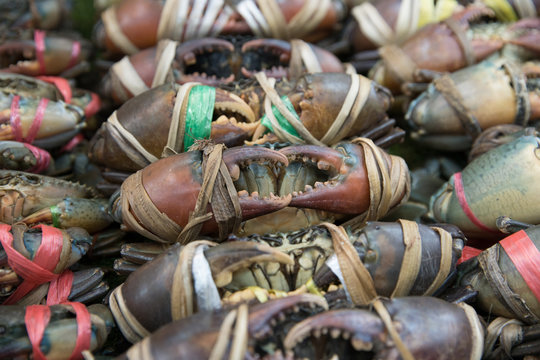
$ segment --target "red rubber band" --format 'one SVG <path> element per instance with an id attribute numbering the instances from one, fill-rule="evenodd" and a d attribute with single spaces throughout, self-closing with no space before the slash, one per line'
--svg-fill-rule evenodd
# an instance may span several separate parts
<path id="1" fill-rule="evenodd" d="M 91 349 L 90 348 L 92 331 L 91 333 L 91 318 L 90 314 L 85 305 L 81 303 L 71 302 L 67 302 L 66 305 L 71 305 L 76 314 L 77 328 L 77 338 L 76 342 L 75 347 L 70 357 L 70 360 L 75 360 L 82 359 L 82 351 Z"/>
<path id="2" fill-rule="evenodd" d="M 40 348 L 40 344 L 42 340 L 45 330 L 50 320 L 50 311 L 49 307 L 42 305 L 31 305 L 26 307 L 25 316 L 25 322 L 27 331 L 32 347 L 34 360 L 47 360 Z"/>
<path id="3" fill-rule="evenodd" d="M 540 301 L 540 252 L 524 230 L 520 230 L 520 231 L 511 235 L 500 241 L 500 244 L 508 255 L 518 271 L 523 278 L 527 285 L 538 301 Z"/>
<path id="4" fill-rule="evenodd" d="M 67 152 L 71 151 L 74 148 L 80 143 L 84 140 L 84 136 L 80 133 L 75 136 L 65 145 L 59 150 L 60 153 Z"/>
<path id="5" fill-rule="evenodd" d="M 46 305 L 55 305 L 67 302 L 72 289 L 73 281 L 73 272 L 69 270 L 65 270 L 60 276 L 50 282 L 47 298 Z"/>
<path id="6" fill-rule="evenodd" d="M 454 187 L 456 194 L 456 196 L 462 209 L 471 222 L 478 227 L 478 228 L 487 232 L 499 234 L 501 233 L 491 229 L 481 222 L 474 214 L 469 206 L 466 198 L 464 189 L 463 185 L 461 172 L 459 172 L 454 174 Z"/>
<path id="7" fill-rule="evenodd" d="M 72 47 L 71 55 L 70 60 L 66 69 L 70 69 L 71 68 L 77 64 L 77 61 L 81 51 L 81 45 L 79 41 L 74 41 Z"/>
<path id="8" fill-rule="evenodd" d="M 44 57 L 45 47 L 45 32 L 40 30 L 35 30 L 34 33 L 34 37 L 36 56 L 39 66 L 40 74 L 42 75 L 46 74 L 46 70 Z"/>
<path id="9" fill-rule="evenodd" d="M 11 102 L 10 113 L 10 124 L 12 128 L 12 132 L 16 141 L 22 141 L 22 133 L 20 115 L 20 96 L 14 95 Z"/>
<path id="10" fill-rule="evenodd" d="M 36 163 L 35 166 L 25 171 L 35 173 L 40 173 L 46 170 L 50 164 L 51 158 L 50 153 L 44 150 L 32 145 L 28 144 L 23 144 L 26 148 L 32 152 L 36 159 Z"/>
<path id="11" fill-rule="evenodd" d="M 13 305 L 37 286 L 56 279 L 59 275 L 52 272 L 59 262 L 61 252 L 63 243 L 63 236 L 60 230 L 50 226 L 44 225 L 38 225 L 33 228 L 41 228 L 42 232 L 42 240 L 40 245 L 35 254 L 33 261 L 29 260 L 13 248 L 13 236 L 10 231 L 12 226 L 5 224 L 0 224 L 0 241 L 8 258 L 8 263 L 17 275 L 21 276 L 24 280 L 10 296 L 4 301 L 3 305 Z"/>
<path id="12" fill-rule="evenodd" d="M 49 99 L 45 98 L 42 98 L 37 106 L 35 115 L 29 130 L 27 136 L 23 138 L 22 131 L 20 113 L 20 96 L 15 95 L 12 100 L 11 104 L 10 113 L 10 124 L 12 128 L 12 132 L 14 137 L 16 141 L 30 143 L 34 141 L 37 134 L 41 126 L 42 122 L 46 109 Z"/>
<path id="13" fill-rule="evenodd" d="M 475 257 L 479 255 L 482 251 L 482 250 L 472 247 L 468 246 L 464 246 L 462 251 L 462 255 L 460 259 L 457 261 L 456 265 L 458 265 Z"/>
<path id="14" fill-rule="evenodd" d="M 37 134 L 41 126 L 42 122 L 46 109 L 49 99 L 43 97 L 40 101 L 36 110 L 35 116 L 32 123 L 27 135 L 23 140 L 24 142 L 31 143 L 34 141 Z"/>
<path id="15" fill-rule="evenodd" d="M 90 94 L 92 99 L 88 105 L 84 108 L 86 118 L 89 118 L 94 115 L 100 110 L 101 106 L 101 101 L 98 95 L 92 92 Z"/>
<path id="16" fill-rule="evenodd" d="M 64 99 L 64 102 L 70 104 L 72 99 L 72 90 L 70 85 L 68 81 L 65 79 L 61 77 L 51 76 L 38 76 L 37 78 L 48 83 L 50 83 L 57 87 Z"/>

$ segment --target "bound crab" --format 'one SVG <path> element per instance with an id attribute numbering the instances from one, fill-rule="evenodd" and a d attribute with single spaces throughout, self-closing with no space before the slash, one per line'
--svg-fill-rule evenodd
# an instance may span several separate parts
<path id="1" fill-rule="evenodd" d="M 410 82 L 420 82 L 433 78 L 433 73 L 450 72 L 472 65 L 484 59 L 498 51 L 503 51 L 505 56 L 527 60 L 533 57 L 538 51 L 538 19 L 525 19 L 511 24 L 494 22 L 495 18 L 492 10 L 482 6 L 471 6 L 442 22 L 428 25 L 422 28 L 400 46 L 391 45 L 380 48 L 379 53 L 382 60 L 375 65 L 370 73 L 370 77 L 397 94 L 401 93 L 403 83 Z"/>
<path id="2" fill-rule="evenodd" d="M 202 151 L 193 151 L 164 158 L 139 171 L 123 182 L 121 191 L 111 197 L 111 215 L 127 229 L 134 230 L 151 239 L 161 242 L 187 241 L 198 233 L 216 233 L 219 225 L 219 236 L 222 240 L 231 232 L 238 229 L 241 221 L 275 211 L 288 206 L 315 209 L 338 214 L 342 217 L 360 216 L 357 221 L 375 220 L 408 198 L 409 190 L 409 180 L 408 171 L 403 160 L 385 153 L 368 139 L 360 139 L 358 144 L 341 143 L 332 148 L 308 145 L 287 147 L 278 152 L 260 147 L 240 147 L 223 150 L 221 145 L 207 147 Z M 206 207 L 210 202 L 214 216 L 207 214 Z M 314 224 L 304 224 L 300 218 L 296 229 Z M 180 188 L 176 186 L 179 182 L 186 185 Z M 174 199 L 184 199 L 181 203 Z M 140 193 L 146 196 L 133 196 Z"/>
<path id="3" fill-rule="evenodd" d="M 57 75 L 63 77 L 73 77 L 89 70 L 89 65 L 87 61 L 91 53 L 91 45 L 87 40 L 59 34 L 47 34 L 41 30 L 17 32 L 11 36 L 3 39 L 0 45 L 0 65 L 1 71 L 22 74 L 31 76 L 46 75 Z"/>
<path id="4" fill-rule="evenodd" d="M 392 99 L 391 95 L 383 88 L 359 75 L 323 73 L 306 75 L 294 82 L 282 81 L 277 83 L 274 90 L 271 82 L 262 72 L 256 75 L 258 82 L 252 81 L 247 84 L 230 86 L 225 90 L 187 84 L 182 86 L 164 85 L 148 91 L 129 101 L 113 114 L 92 139 L 90 151 L 91 160 L 109 167 L 129 171 L 137 170 L 169 153 L 186 151 L 195 139 L 210 137 L 215 143 L 224 143 L 228 146 L 240 145 L 250 138 L 259 142 L 280 140 L 296 143 L 307 143 L 319 145 L 336 143 L 342 139 L 354 136 L 362 136 L 376 139 L 377 145 L 388 146 L 403 139 L 404 132 L 394 126 L 395 122 L 389 119 L 386 113 Z M 262 116 L 262 125 L 254 121 Z M 264 135 L 269 128 L 274 134 Z"/>
<path id="5" fill-rule="evenodd" d="M 113 97 L 115 102 L 120 103 L 149 89 L 161 85 L 172 78 L 176 83 L 182 84 L 194 81 L 202 84 L 215 86 L 239 80 L 246 77 L 252 77 L 254 73 L 264 70 L 269 77 L 280 78 L 295 78 L 306 72 L 344 72 L 344 65 L 331 53 L 314 45 L 298 40 L 288 41 L 273 39 L 257 39 L 247 40 L 241 37 L 230 38 L 204 38 L 179 44 L 168 40 L 161 41 L 157 47 L 146 49 L 123 59 L 113 65 L 101 83 L 103 97 Z"/>
<path id="6" fill-rule="evenodd" d="M 181 3 L 169 0 L 164 3 L 148 0 L 124 1 L 104 11 L 94 31 L 94 37 L 99 46 L 106 49 L 111 54 L 133 54 L 140 50 L 153 46 L 161 39 L 169 39 L 183 42 L 189 40 L 221 34 L 251 34 L 260 37 L 269 37 L 283 39 L 301 38 L 310 41 L 323 38 L 336 27 L 346 14 L 346 7 L 342 0 L 326 0 L 319 4 L 304 0 L 291 3 L 273 1 L 260 7 L 257 2 L 249 0 L 245 1 L 194 2 L 192 1 Z"/>
<path id="7" fill-rule="evenodd" d="M 522 127 L 540 118 L 540 85 L 537 80 L 538 66 L 533 63 L 517 64 L 504 58 L 486 60 L 478 64 L 435 79 L 423 93 L 410 104 L 406 117 L 409 125 L 413 130 L 412 137 L 425 145 L 440 149 L 458 151 L 467 150 L 482 131 L 493 126 L 513 123 Z"/>
<path id="8" fill-rule="evenodd" d="M 73 272 L 68 269 L 82 258 L 89 249 L 92 243 L 92 238 L 87 232 L 80 228 L 70 228 L 66 230 L 62 230 L 43 225 L 33 228 L 29 228 L 23 224 L 12 225 L 0 224 L 0 264 L 2 268 L 0 274 L 0 297 L 3 305 L 10 305 L 14 304 L 27 305 L 38 304 L 46 301 L 49 306 L 67 301 L 88 302 L 94 302 L 104 296 L 109 290 L 108 285 L 102 281 L 105 272 L 99 268 L 94 268 Z"/>

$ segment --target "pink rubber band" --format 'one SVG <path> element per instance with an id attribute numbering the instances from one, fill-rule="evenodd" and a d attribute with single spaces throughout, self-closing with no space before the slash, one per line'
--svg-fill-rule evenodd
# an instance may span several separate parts
<path id="1" fill-rule="evenodd" d="M 482 250 L 472 247 L 468 246 L 464 246 L 463 251 L 462 249 L 462 254 L 461 258 L 457 261 L 456 265 L 458 265 L 479 255 L 482 251 Z"/>
<path id="2" fill-rule="evenodd" d="M 12 132 L 14 137 L 16 141 L 30 143 L 34 141 L 37 134 L 41 126 L 49 99 L 45 98 L 41 99 L 37 107 L 35 115 L 30 128 L 26 137 L 23 139 L 22 131 L 20 113 L 20 96 L 14 95 L 11 103 L 10 114 L 10 124 L 12 128 Z"/>
<path id="3" fill-rule="evenodd" d="M 67 152 L 71 151 L 76 146 L 84 140 L 84 136 L 80 133 L 75 136 L 65 145 L 59 150 L 60 153 Z"/>
<path id="4" fill-rule="evenodd" d="M 50 153 L 44 150 L 29 144 L 23 144 L 26 148 L 32 152 L 36 159 L 36 164 L 31 168 L 25 171 L 33 173 L 40 173 L 46 170 L 50 164 L 51 158 Z"/>
<path id="5" fill-rule="evenodd" d="M 72 91 L 71 87 L 66 79 L 60 77 L 52 76 L 38 76 L 37 78 L 41 80 L 52 84 L 55 85 L 62 95 L 64 99 L 64 102 L 70 104 L 72 99 Z"/>
<path id="6" fill-rule="evenodd" d="M 81 303 L 71 302 L 67 302 L 66 305 L 71 305 L 76 314 L 77 328 L 77 338 L 75 347 L 70 357 L 70 360 L 75 360 L 82 359 L 82 351 L 91 349 L 90 348 L 92 331 L 91 333 L 91 317 L 89 312 L 87 308 Z"/>
<path id="7" fill-rule="evenodd" d="M 540 252 L 524 230 L 520 230 L 520 231 L 511 235 L 500 241 L 500 244 L 503 248 L 511 260 L 529 288 L 539 302 L 540 300 Z"/>
<path id="8" fill-rule="evenodd" d="M 67 67 L 66 69 L 70 69 L 71 68 L 77 64 L 77 61 L 81 51 L 81 45 L 79 41 L 74 41 L 72 47 L 71 57 Z"/>
<path id="9" fill-rule="evenodd" d="M 22 133 L 20 115 L 19 109 L 20 109 L 20 95 L 14 95 L 11 103 L 10 112 L 10 124 L 12 128 L 12 132 L 16 141 L 22 141 Z"/>
<path id="10" fill-rule="evenodd" d="M 40 30 L 35 30 L 34 34 L 34 38 L 36 53 L 36 57 L 38 61 L 40 73 L 42 75 L 46 74 L 46 70 L 44 57 L 45 47 L 45 32 Z"/>
<path id="11" fill-rule="evenodd" d="M 32 347 L 34 360 L 47 360 L 40 348 L 40 344 L 42 340 L 46 328 L 50 320 L 50 308 L 44 305 L 31 305 L 26 308 L 25 315 L 25 322 L 28 336 Z"/>
<path id="12" fill-rule="evenodd" d="M 65 270 L 60 276 L 50 282 L 47 298 L 46 305 L 55 305 L 67 302 L 72 289 L 73 281 L 73 272 L 69 270 Z"/>
<path id="13" fill-rule="evenodd" d="M 35 116 L 32 123 L 27 135 L 23 140 L 23 142 L 31 143 L 34 141 L 37 134 L 41 126 L 49 99 L 43 97 L 40 101 L 36 110 Z"/>
<path id="14" fill-rule="evenodd" d="M 462 176 L 461 172 L 459 172 L 454 174 L 454 187 L 456 194 L 456 196 L 462 209 L 471 222 L 478 227 L 478 228 L 487 232 L 500 234 L 500 232 L 491 229 L 481 222 L 474 214 L 468 204 L 465 194 L 462 180 Z"/>

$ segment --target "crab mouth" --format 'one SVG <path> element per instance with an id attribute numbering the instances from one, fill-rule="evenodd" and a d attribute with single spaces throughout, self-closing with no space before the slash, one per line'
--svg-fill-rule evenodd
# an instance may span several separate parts
<path id="1" fill-rule="evenodd" d="M 316 151 L 314 147 L 298 147 L 284 148 L 280 152 L 287 157 L 287 162 L 277 163 L 270 163 L 266 161 L 244 162 L 242 168 L 234 182 L 240 198 L 247 197 L 272 197 L 276 196 L 283 197 L 290 196 L 294 198 L 310 192 L 322 191 L 326 188 L 340 185 L 340 169 L 342 161 L 340 158 L 332 157 L 333 153 L 325 149 Z M 326 153 L 330 152 L 330 156 Z"/>
<path id="2" fill-rule="evenodd" d="M 11 42 L 0 46 L 0 67 L 2 71 L 19 71 L 22 69 L 37 69 L 38 64 L 36 60 L 35 48 L 27 44 L 16 42 Z"/>
<path id="3" fill-rule="evenodd" d="M 194 40 L 185 43 L 177 49 L 177 59 L 181 59 L 177 64 L 176 71 L 180 72 L 183 82 L 196 81 L 211 85 L 226 84 L 235 80 L 234 71 L 234 63 L 231 59 L 234 52 L 234 45 L 225 40 L 205 38 L 207 39 Z"/>
<path id="4" fill-rule="evenodd" d="M 268 77 L 280 78 L 284 77 L 288 77 L 288 68 L 291 56 L 291 47 L 289 43 L 283 40 L 269 39 L 256 39 L 244 43 L 241 50 L 242 51 L 243 65 L 241 69 L 242 75 L 248 78 L 254 77 L 255 72 L 264 71 Z"/>

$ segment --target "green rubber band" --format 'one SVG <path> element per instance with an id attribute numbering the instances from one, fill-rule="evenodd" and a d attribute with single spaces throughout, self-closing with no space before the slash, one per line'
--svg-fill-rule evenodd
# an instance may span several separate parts
<path id="1" fill-rule="evenodd" d="M 297 131 L 295 129 L 288 121 L 280 112 L 275 106 L 272 106 L 272 111 L 276 119 L 283 130 L 292 135 L 301 138 Z M 294 108 L 294 107 L 287 96 L 282 96 L 281 98 L 283 102 L 289 111 L 299 120 L 300 119 Z M 261 118 L 261 123 L 271 131 L 273 132 L 273 128 L 271 123 L 266 114 Z"/>
<path id="2" fill-rule="evenodd" d="M 60 209 L 55 205 L 54 205 L 50 207 L 50 209 L 52 217 L 53 226 L 57 228 L 60 228 L 60 221 L 59 216 L 60 218 L 61 213 Z"/>
<path id="3" fill-rule="evenodd" d="M 195 140 L 206 139 L 210 139 L 211 129 L 211 124 L 213 115 L 216 92 L 214 87 L 199 85 L 192 88 L 189 94 L 188 105 L 185 122 L 184 148 L 184 152 L 188 151 L 190 147 L 194 144 Z"/>

